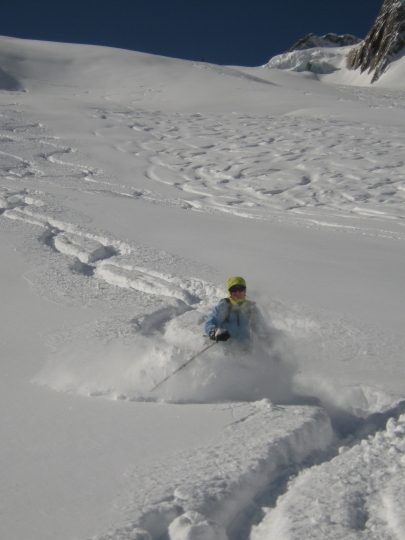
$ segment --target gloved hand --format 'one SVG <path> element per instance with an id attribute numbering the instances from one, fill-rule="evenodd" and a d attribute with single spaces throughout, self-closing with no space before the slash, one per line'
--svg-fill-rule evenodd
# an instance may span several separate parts
<path id="1" fill-rule="evenodd" d="M 225 329 L 221 328 L 216 328 L 212 330 L 211 330 L 209 335 L 210 339 L 216 341 L 216 342 L 221 341 L 226 341 L 231 337 L 229 332 Z"/>

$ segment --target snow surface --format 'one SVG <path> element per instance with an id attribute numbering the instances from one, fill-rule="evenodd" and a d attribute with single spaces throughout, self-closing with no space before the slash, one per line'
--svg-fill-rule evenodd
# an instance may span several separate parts
<path id="1" fill-rule="evenodd" d="M 260 68 L 229 67 L 183 61 L 108 48 L 18 40 L 4 37 L 0 39 L 0 295 L 2 305 L 0 351 L 2 487 L 0 501 L 0 532 L 2 539 L 171 539 L 254 540 L 306 538 L 403 538 L 404 432 L 403 326 L 404 322 L 404 124 L 405 118 L 404 61 L 400 57 L 377 83 L 370 86 L 370 76 L 345 70 L 342 50 L 310 50 Z M 255 342 L 253 355 L 228 354 L 217 344 L 153 392 L 152 388 L 207 345 L 202 326 L 210 309 L 225 295 L 224 283 L 232 274 L 247 277 L 249 298 L 257 301 L 272 335 L 272 346 Z M 296 72 L 304 60 L 316 69 Z"/>

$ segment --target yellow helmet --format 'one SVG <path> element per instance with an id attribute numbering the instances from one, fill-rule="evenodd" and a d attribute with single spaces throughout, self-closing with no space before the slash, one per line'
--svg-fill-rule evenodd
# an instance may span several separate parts
<path id="1" fill-rule="evenodd" d="M 232 277 L 227 280 L 227 284 L 226 285 L 228 292 L 230 288 L 235 285 L 241 285 L 245 287 L 246 287 L 246 282 L 244 278 L 239 276 L 235 277 Z"/>

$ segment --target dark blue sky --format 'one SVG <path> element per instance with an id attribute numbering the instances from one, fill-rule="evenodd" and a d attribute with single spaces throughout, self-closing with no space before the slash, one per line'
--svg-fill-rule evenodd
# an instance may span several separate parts
<path id="1" fill-rule="evenodd" d="M 320 35 L 330 32 L 353 34 L 361 38 L 365 37 L 381 8 L 382 0 L 342 0 L 330 2 L 323 0 L 202 0 L 10 0 L 3 0 L 0 21 L 0 35 L 41 40 L 103 45 L 186 59 L 199 60 L 204 57 L 206 61 L 214 63 L 253 66 L 264 64 L 273 56 L 282 52 L 310 32 Z"/>

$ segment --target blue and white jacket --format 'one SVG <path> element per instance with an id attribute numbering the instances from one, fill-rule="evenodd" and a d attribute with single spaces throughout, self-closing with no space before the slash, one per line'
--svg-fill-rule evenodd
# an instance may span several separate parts
<path id="1" fill-rule="evenodd" d="M 252 331 L 260 337 L 266 338 L 268 333 L 262 315 L 254 302 L 248 300 L 239 304 L 232 304 L 228 298 L 221 300 L 219 304 L 215 307 L 208 317 L 205 326 L 205 331 L 208 336 L 214 328 L 222 328 L 228 330 L 232 338 L 239 341 L 249 341 L 252 337 Z"/>

